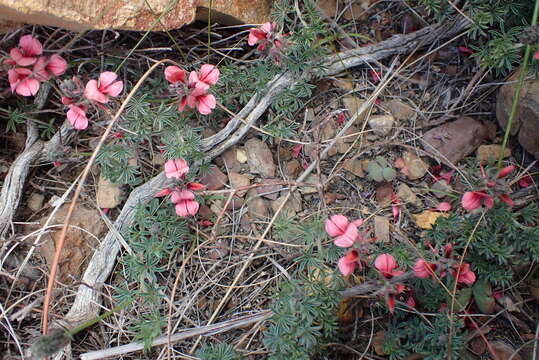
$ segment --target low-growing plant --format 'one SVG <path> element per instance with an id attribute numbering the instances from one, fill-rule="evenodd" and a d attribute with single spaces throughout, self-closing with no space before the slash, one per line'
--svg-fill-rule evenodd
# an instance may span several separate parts
<path id="1" fill-rule="evenodd" d="M 367 168 L 367 174 L 369 179 L 378 182 L 386 181 L 389 182 L 394 180 L 397 174 L 396 170 L 393 168 L 385 158 L 381 156 L 377 156 L 374 160 L 369 161 Z"/>

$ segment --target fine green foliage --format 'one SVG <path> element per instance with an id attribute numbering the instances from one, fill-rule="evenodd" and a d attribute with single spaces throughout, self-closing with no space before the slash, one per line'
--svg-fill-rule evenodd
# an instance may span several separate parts
<path id="1" fill-rule="evenodd" d="M 394 180 L 397 174 L 386 159 L 378 155 L 375 160 L 371 160 L 368 164 L 367 173 L 368 171 L 368 178 L 377 182 L 387 181 L 388 182 Z"/>
<path id="2" fill-rule="evenodd" d="M 476 51 L 473 55 L 485 68 L 492 69 L 499 75 L 503 75 L 511 71 L 522 59 L 523 48 L 518 40 L 524 29 L 529 23 L 533 2 L 524 2 L 508 0 L 468 0 L 461 10 L 473 21 L 469 24 L 468 35 L 471 43 L 470 47 Z M 439 20 L 458 14 L 452 5 L 446 0 L 420 0 L 430 14 L 434 15 Z"/>
<path id="3" fill-rule="evenodd" d="M 100 165 L 103 176 L 113 183 L 135 185 L 141 182 L 139 166 L 130 164 L 129 160 L 136 158 L 130 148 L 125 144 L 111 144 L 103 147 L 96 158 L 96 162 Z"/>
<path id="4" fill-rule="evenodd" d="M 127 252 L 120 258 L 120 262 L 124 267 L 125 284 L 117 288 L 117 298 L 120 302 L 129 301 L 136 301 L 146 311 L 131 322 L 130 328 L 134 333 L 135 340 L 143 342 L 147 349 L 155 337 L 159 336 L 166 321 L 161 308 L 164 298 L 165 290 L 160 287 L 158 275 L 167 270 L 167 260 L 189 240 L 189 232 L 186 221 L 176 216 L 172 208 L 166 203 L 162 203 L 157 199 L 153 199 L 146 205 L 139 205 L 136 210 L 134 223 L 128 230 L 124 237 L 132 252 Z"/>
<path id="5" fill-rule="evenodd" d="M 268 329 L 264 334 L 264 344 L 271 352 L 269 359 L 279 360 L 298 359 L 309 359 L 319 348 L 322 343 L 335 335 L 337 328 L 335 311 L 338 303 L 338 298 L 335 291 L 331 289 L 322 281 L 304 279 L 283 281 L 271 307 L 275 314 L 269 321 Z"/>
<path id="6" fill-rule="evenodd" d="M 385 335 L 384 350 L 389 356 L 389 360 L 400 360 L 413 353 L 418 353 L 424 356 L 424 360 L 444 360 L 448 358 L 448 344 L 450 325 L 451 320 L 453 323 L 453 332 L 451 338 L 451 358 L 456 359 L 462 359 L 462 353 L 465 348 L 466 333 L 463 321 L 455 316 L 451 317 L 444 311 L 426 320 L 416 316 L 409 316 L 403 312 L 397 312 L 391 321 L 388 329 Z"/>
<path id="7" fill-rule="evenodd" d="M 469 245 L 466 258 L 470 263 L 480 278 L 490 281 L 495 285 L 508 286 L 513 278 L 515 266 L 528 264 L 539 260 L 539 229 L 535 224 L 538 218 L 536 205 L 531 203 L 520 209 L 512 212 L 505 204 L 497 204 L 485 214 L 484 219 L 480 222 L 474 235 Z M 472 233 L 479 219 L 478 215 L 459 216 L 455 213 L 446 218 L 440 216 L 432 230 L 427 231 L 426 239 L 437 244 L 444 245 L 451 242 L 455 244 L 455 249 L 463 249 Z"/>
<path id="8" fill-rule="evenodd" d="M 196 356 L 202 360 L 238 360 L 242 358 L 234 349 L 232 345 L 227 343 L 222 343 L 218 344 L 205 344 L 196 352 Z"/>

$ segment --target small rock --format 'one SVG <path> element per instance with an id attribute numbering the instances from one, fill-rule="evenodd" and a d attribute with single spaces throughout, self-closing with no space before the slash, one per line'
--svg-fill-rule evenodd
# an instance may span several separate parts
<path id="1" fill-rule="evenodd" d="M 336 132 L 336 127 L 330 122 L 326 122 L 326 123 L 322 125 L 322 129 L 320 130 L 320 134 L 316 134 L 319 132 L 317 131 L 315 132 L 315 136 L 320 135 L 320 139 L 323 141 L 329 140 L 333 138 L 335 136 Z"/>
<path id="2" fill-rule="evenodd" d="M 342 139 L 338 139 L 335 144 L 336 149 L 338 154 L 344 154 L 348 152 L 352 145 L 353 144 L 347 143 Z"/>
<path id="3" fill-rule="evenodd" d="M 213 213 L 211 209 L 207 205 L 201 204 L 200 203 L 198 214 L 197 212 L 197 216 L 199 216 L 202 218 L 206 219 L 210 219 L 213 215 Z"/>
<path id="4" fill-rule="evenodd" d="M 368 123 L 371 128 L 375 134 L 382 136 L 388 135 L 391 131 L 394 125 L 395 120 L 393 116 L 389 115 L 376 115 L 369 118 Z"/>
<path id="5" fill-rule="evenodd" d="M 289 217 L 295 216 L 295 215 L 302 210 L 302 206 L 301 199 L 297 194 L 292 194 L 281 210 L 282 215 L 285 211 Z M 284 195 L 272 202 L 271 206 L 274 212 L 275 213 L 279 208 L 284 201 L 285 201 L 286 195 Z"/>
<path id="6" fill-rule="evenodd" d="M 415 112 L 413 108 L 406 104 L 398 100 L 392 100 L 384 104 L 388 109 L 395 119 L 399 120 L 410 120 L 415 116 Z"/>
<path id="7" fill-rule="evenodd" d="M 408 170 L 408 178 L 411 180 L 415 180 L 423 177 L 426 173 L 428 169 L 428 165 L 422 160 L 413 152 L 404 152 L 403 157 L 404 163 Z"/>
<path id="8" fill-rule="evenodd" d="M 343 165 L 343 168 L 358 177 L 363 178 L 365 175 L 364 170 L 363 172 L 361 160 L 360 160 L 356 158 L 352 159 L 346 159 Z"/>
<path id="9" fill-rule="evenodd" d="M 250 184 L 250 180 L 248 176 L 234 172 L 230 172 L 228 177 L 229 179 L 230 186 L 235 189 L 243 187 L 251 185 Z M 247 192 L 249 190 L 240 190 L 235 193 L 240 197 L 243 197 Z"/>
<path id="10" fill-rule="evenodd" d="M 334 86 L 346 91 L 352 91 L 354 88 L 354 84 L 352 80 L 353 79 L 345 78 L 347 79 L 342 78 L 340 79 L 336 79 L 332 82 Z"/>
<path id="11" fill-rule="evenodd" d="M 441 158 L 440 160 L 447 160 L 454 165 L 463 158 L 473 152 L 485 139 L 487 135 L 487 130 L 480 122 L 469 117 L 462 117 L 455 121 L 441 125 L 426 132 L 422 139 L 425 151 L 432 154 L 436 158 Z"/>
<path id="12" fill-rule="evenodd" d="M 514 348 L 504 342 L 500 341 L 493 341 L 495 342 L 490 342 L 490 344 L 497 358 L 497 360 L 522 360 L 522 357 L 518 354 Z"/>
<path id="13" fill-rule="evenodd" d="M 374 219 L 374 230 L 375 236 L 377 240 L 378 241 L 386 243 L 390 241 L 390 222 L 388 218 L 387 217 L 379 216 L 375 216 Z"/>
<path id="14" fill-rule="evenodd" d="M 251 218 L 263 219 L 267 219 L 269 216 L 269 210 L 267 204 L 265 200 L 259 196 L 255 189 L 251 189 L 247 194 L 247 205 L 248 213 Z"/>
<path id="15" fill-rule="evenodd" d="M 152 164 L 157 167 L 162 166 L 166 163 L 165 159 L 162 153 L 158 152 L 154 152 L 152 158 Z"/>
<path id="16" fill-rule="evenodd" d="M 417 225 L 422 229 L 432 229 L 432 225 L 435 223 L 438 218 L 442 216 L 447 218 L 450 214 L 445 213 L 427 210 L 417 215 L 413 215 Z"/>
<path id="17" fill-rule="evenodd" d="M 279 147 L 278 152 L 278 159 L 281 161 L 287 161 L 292 159 L 292 153 L 289 147 Z"/>
<path id="18" fill-rule="evenodd" d="M 37 212 L 42 209 L 44 201 L 45 198 L 43 194 L 33 192 L 29 197 L 27 201 L 27 204 L 28 208 L 34 212 Z"/>
<path id="19" fill-rule="evenodd" d="M 407 205 L 410 204 L 414 207 L 419 208 L 423 205 L 421 201 L 408 185 L 401 183 L 397 188 L 397 196 L 401 201 Z"/>
<path id="20" fill-rule="evenodd" d="M 372 341 L 374 349 L 376 354 L 380 356 L 384 356 L 388 354 L 384 352 L 383 347 L 385 340 L 385 333 L 383 330 L 379 330 L 381 331 L 376 332 L 374 336 Z"/>
<path id="21" fill-rule="evenodd" d="M 382 207 L 386 207 L 390 205 L 391 203 L 393 191 L 391 183 L 387 182 L 382 182 L 377 184 L 375 198 L 378 205 L 378 206 Z"/>
<path id="22" fill-rule="evenodd" d="M 228 170 L 228 171 L 239 172 L 241 171 L 241 164 L 239 160 L 237 158 L 237 149 L 233 147 L 233 148 L 230 149 L 224 152 L 220 157 L 223 163 L 224 168 Z"/>
<path id="23" fill-rule="evenodd" d="M 250 138 L 245 144 L 245 148 L 247 156 L 247 160 L 252 174 L 260 174 L 265 177 L 275 177 L 276 168 L 273 159 L 272 153 L 266 143 L 256 138 Z"/>
<path id="24" fill-rule="evenodd" d="M 342 140 L 345 142 L 343 143 L 353 143 L 356 139 L 358 135 L 358 131 L 359 132 L 356 126 L 352 125 L 344 132 Z"/>
<path id="25" fill-rule="evenodd" d="M 206 175 L 200 179 L 200 183 L 206 186 L 206 190 L 219 190 L 223 188 L 227 182 L 227 176 L 216 166 L 212 166 Z"/>
<path id="26" fill-rule="evenodd" d="M 354 116 L 365 102 L 365 100 L 364 100 L 352 95 L 348 95 L 342 98 L 342 100 L 344 105 L 347 109 L 350 115 L 350 116 Z M 357 122 L 357 123 L 361 123 L 364 121 L 367 111 L 365 111 L 362 115 L 358 117 Z"/>
<path id="27" fill-rule="evenodd" d="M 276 179 L 264 179 L 259 182 L 264 185 L 256 188 L 258 194 L 267 198 L 271 200 L 276 200 L 279 196 L 279 192 L 283 187 L 282 183 L 281 185 L 282 180 Z"/>
<path id="28" fill-rule="evenodd" d="M 477 158 L 481 164 L 485 164 L 489 162 L 494 162 L 497 160 L 502 147 L 501 145 L 494 144 L 490 145 L 482 145 L 478 147 L 477 152 Z M 511 154 L 511 150 L 507 147 L 504 152 L 503 158 L 508 158 Z"/>
<path id="29" fill-rule="evenodd" d="M 436 181 L 431 187 L 431 189 L 433 193 L 437 198 L 441 199 L 448 195 L 450 195 L 452 191 L 452 187 L 448 184 L 446 180 L 441 179 L 441 180 Z"/>
<path id="30" fill-rule="evenodd" d="M 319 192 L 316 186 L 300 186 L 299 191 L 303 194 L 311 194 Z M 305 180 L 304 182 L 307 183 L 314 184 L 318 184 L 319 180 L 318 181 L 318 176 L 315 174 L 310 174 Z M 322 177 L 322 181 L 325 181 L 325 177 L 323 175 Z"/>
<path id="31" fill-rule="evenodd" d="M 296 159 L 293 159 L 286 163 L 286 165 L 283 171 L 286 176 L 291 179 L 296 179 L 299 175 L 302 169 L 301 163 Z"/>
<path id="32" fill-rule="evenodd" d="M 236 158 L 239 163 L 243 164 L 247 162 L 247 155 L 244 149 L 240 148 L 239 147 L 236 151 Z"/>
<path id="33" fill-rule="evenodd" d="M 100 175 L 98 183 L 98 187 L 96 197 L 97 204 L 99 208 L 114 208 L 118 206 L 121 202 L 121 196 L 122 194 L 121 185 L 112 183 L 101 175 Z"/>

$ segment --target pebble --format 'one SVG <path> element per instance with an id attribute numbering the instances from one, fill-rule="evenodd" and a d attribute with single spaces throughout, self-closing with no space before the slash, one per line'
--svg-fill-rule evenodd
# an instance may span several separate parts
<path id="1" fill-rule="evenodd" d="M 267 144 L 260 140 L 256 138 L 250 138 L 245 144 L 245 149 L 247 157 L 247 162 L 249 165 L 251 173 L 256 174 L 260 174 L 265 177 L 274 177 L 276 172 L 276 167 L 274 163 L 272 153 Z"/>

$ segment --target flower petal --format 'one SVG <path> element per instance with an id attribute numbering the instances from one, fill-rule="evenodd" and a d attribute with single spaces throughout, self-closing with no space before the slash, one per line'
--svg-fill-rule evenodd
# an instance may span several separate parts
<path id="1" fill-rule="evenodd" d="M 170 82 L 171 83 L 181 82 L 185 82 L 185 71 L 179 67 L 177 66 L 167 66 L 164 72 L 166 80 Z"/>
<path id="2" fill-rule="evenodd" d="M 122 92 L 123 88 L 123 81 L 115 81 L 104 89 L 103 92 L 103 93 L 108 95 L 112 97 L 116 97 L 117 96 Z"/>
<path id="3" fill-rule="evenodd" d="M 481 204 L 481 196 L 476 192 L 465 192 L 463 196 L 461 201 L 463 208 L 467 210 L 467 211 L 471 211 L 477 209 Z"/>
<path id="4" fill-rule="evenodd" d="M 108 71 L 101 73 L 99 77 L 99 87 L 100 91 L 103 91 L 114 82 L 117 78 L 117 74 L 113 72 L 109 71 Z"/>
<path id="5" fill-rule="evenodd" d="M 351 247 L 355 242 L 357 240 L 358 234 L 358 230 L 356 226 L 352 224 L 349 224 L 345 231 L 345 233 L 335 238 L 334 242 L 336 246 L 343 247 L 348 248 L 346 247 Z"/>
<path id="6" fill-rule="evenodd" d="M 84 93 L 85 97 L 90 100 L 104 104 L 108 102 L 108 96 L 107 96 L 99 91 L 98 86 L 97 80 L 90 80 L 86 85 Z"/>
<path id="7" fill-rule="evenodd" d="M 325 225 L 325 229 L 329 236 L 333 237 L 338 236 L 344 234 L 349 224 L 348 218 L 342 215 L 334 215 L 327 219 Z"/>
<path id="8" fill-rule="evenodd" d="M 81 107 L 73 105 L 69 105 L 69 109 L 67 113 L 67 119 L 76 130 L 83 130 L 87 128 L 88 126 L 88 120 L 84 111 Z"/>
<path id="9" fill-rule="evenodd" d="M 32 96 L 36 95 L 39 89 L 40 84 L 38 80 L 28 77 L 27 77 L 20 81 L 16 87 L 16 93 L 23 96 Z"/>
<path id="10" fill-rule="evenodd" d="M 215 107 L 216 106 L 216 102 L 215 97 L 211 94 L 207 94 L 196 98 L 199 102 L 197 109 L 201 114 L 206 115 L 210 114 Z"/>
<path id="11" fill-rule="evenodd" d="M 386 274 L 392 274 L 394 270 L 397 266 L 396 262 L 393 256 L 389 254 L 381 254 L 375 259 L 375 263 L 374 264 L 376 268 L 377 269 L 385 275 Z"/>
<path id="12" fill-rule="evenodd" d="M 31 35 L 25 35 L 20 38 L 19 42 L 19 46 L 25 54 L 27 56 L 38 56 L 42 54 L 43 48 L 41 42 L 36 38 L 35 38 Z"/>
<path id="13" fill-rule="evenodd" d="M 179 179 L 183 177 L 189 170 L 189 166 L 188 166 L 186 161 L 182 158 L 176 158 L 178 159 L 173 159 L 166 161 L 165 166 L 165 174 L 167 178 L 174 178 Z"/>
<path id="14" fill-rule="evenodd" d="M 220 73 L 216 66 L 208 64 L 201 65 L 199 80 L 207 84 L 212 85 L 216 84 L 219 78 Z"/>
<path id="15" fill-rule="evenodd" d="M 68 63 L 67 62 L 64 58 L 56 54 L 51 56 L 48 63 L 46 67 L 48 71 L 52 72 L 55 76 L 59 76 L 63 74 L 64 74 L 68 67 Z"/>

